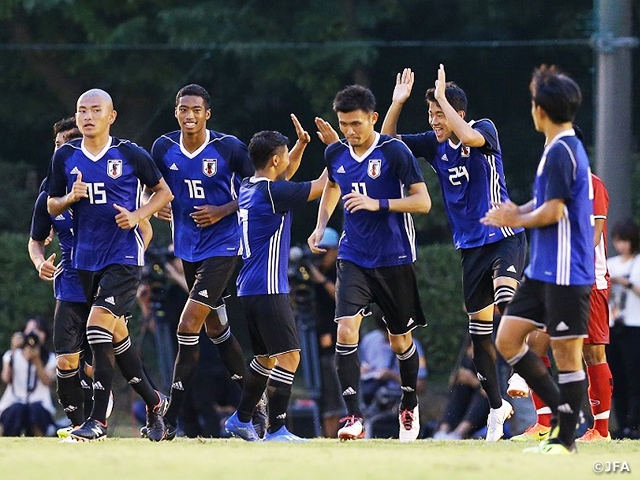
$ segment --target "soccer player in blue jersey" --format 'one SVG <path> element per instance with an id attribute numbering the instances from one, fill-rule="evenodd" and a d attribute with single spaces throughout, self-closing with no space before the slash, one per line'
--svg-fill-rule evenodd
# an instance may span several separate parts
<path id="1" fill-rule="evenodd" d="M 483 224 L 498 227 L 531 228 L 531 254 L 522 284 L 507 307 L 498 330 L 496 344 L 500 353 L 552 410 L 552 429 L 548 439 L 538 447 L 526 450 L 552 455 L 575 453 L 575 433 L 585 388 L 585 374 L 582 363 L 583 339 L 587 337 L 591 289 L 595 278 L 593 200 L 593 190 L 588 158 L 582 143 L 575 134 L 572 123 L 582 98 L 578 85 L 555 67 L 542 66 L 535 70 L 530 84 L 531 112 L 536 130 L 545 134 L 546 145 L 536 172 L 533 199 L 522 207 L 510 202 L 495 203 L 482 220 Z M 554 382 L 543 362 L 526 344 L 527 335 L 537 329 L 545 329 L 551 338 L 551 347 L 558 371 L 558 385 Z"/>
<path id="2" fill-rule="evenodd" d="M 174 194 L 172 204 L 159 213 L 159 217 L 172 222 L 175 255 L 182 259 L 186 280 L 190 291 L 188 300 L 184 307 L 177 330 L 178 349 L 171 389 L 171 402 L 165 417 L 169 440 L 175 436 L 178 417 L 185 393 L 194 375 L 199 356 L 199 334 L 204 324 L 209 339 L 217 346 L 220 357 L 231 376 L 241 387 L 246 366 L 244 355 L 238 341 L 231 333 L 223 298 L 226 294 L 226 287 L 239 262 L 240 236 L 237 213 L 237 193 L 242 179 L 254 173 L 245 144 L 234 136 L 207 129 L 207 120 L 211 117 L 210 96 L 204 88 L 190 83 L 176 94 L 175 116 L 181 129 L 164 135 L 156 140 L 151 151 L 152 157 Z"/>
<path id="3" fill-rule="evenodd" d="M 28 245 L 29 255 L 41 279 L 53 282 L 56 305 L 54 316 L 54 350 L 56 354 L 57 396 L 72 426 L 79 426 L 86 419 L 84 410 L 85 396 L 83 388 L 90 389 L 90 385 L 81 379 L 80 362 L 85 339 L 86 322 L 89 314 L 89 308 L 76 271 L 72 265 L 71 255 L 73 244 L 72 219 L 69 212 L 65 212 L 55 217 L 50 216 L 47 210 L 47 192 L 43 189 L 35 202 Z M 54 138 L 56 150 L 68 141 L 83 137 L 76 125 L 75 118 L 71 117 L 60 120 L 54 124 Z M 58 264 L 54 264 L 56 253 L 45 256 L 46 246 L 51 240 L 50 234 L 52 227 L 58 236 L 61 253 L 61 258 Z M 63 438 L 70 432 L 69 428 L 59 429 L 59 436 Z"/>
<path id="4" fill-rule="evenodd" d="M 340 129 L 345 138 L 328 146 L 324 154 L 329 178 L 321 199 L 316 227 L 307 242 L 314 253 L 324 252 L 319 245 L 330 217 L 341 198 L 344 206 L 344 229 L 338 249 L 336 307 L 337 336 L 336 349 L 336 366 L 348 414 L 337 436 L 344 440 L 361 438 L 365 435 L 359 397 L 360 366 L 358 358 L 359 328 L 363 318 L 369 313 L 368 306 L 374 302 L 381 307 L 389 334 L 390 344 L 399 361 L 403 395 L 399 412 L 400 442 L 416 440 L 420 428 L 418 402 L 416 392 L 419 359 L 412 337 L 412 329 L 426 324 L 419 300 L 414 265 L 416 258 L 415 231 L 410 213 L 427 213 L 431 207 L 431 199 L 415 158 L 404 144 L 396 139 L 375 132 L 374 126 L 378 118 L 375 97 L 369 89 L 359 85 L 352 85 L 339 92 L 334 99 L 333 107 L 337 114 Z M 321 118 L 315 120 L 321 139 L 327 143 L 333 129 Z"/>
<path id="5" fill-rule="evenodd" d="M 238 294 L 242 301 L 247 315 L 252 348 L 254 356 L 247 368 L 243 392 L 238 409 L 224 424 L 229 433 L 249 441 L 260 440 L 250 422 L 252 413 L 266 386 L 268 396 L 269 426 L 264 436 L 264 441 L 294 442 L 303 440 L 287 430 L 285 422 L 294 376 L 300 360 L 300 348 L 294 316 L 289 296 L 288 270 L 292 211 L 319 197 L 326 182 L 326 169 L 316 180 L 304 182 L 288 181 L 298 169 L 304 151 L 311 138 L 302 127 L 296 117 L 291 114 L 298 140 L 289 153 L 287 137 L 276 131 L 263 131 L 255 134 L 249 144 L 249 150 L 256 174 L 242 182 L 238 201 L 243 248 L 243 265 L 237 280 Z"/>
<path id="6" fill-rule="evenodd" d="M 87 338 L 93 354 L 94 404 L 90 417 L 70 434 L 75 440 L 84 441 L 103 440 L 107 436 L 106 413 L 112 385 L 114 361 L 120 355 L 118 363 L 123 375 L 146 403 L 149 438 L 157 442 L 165 436 L 165 429 L 162 417 L 167 403 L 161 394 L 153 389 L 145 375 L 139 357 L 132 351 L 124 318 L 134 304 L 144 258 L 144 242 L 138 223 L 156 212 L 172 199 L 171 191 L 159 173 L 148 153 L 129 141 L 111 137 L 110 128 L 117 116 L 110 95 L 103 90 L 93 89 L 82 94 L 77 101 L 76 123 L 84 137 L 64 145 L 55 152 L 47 188 L 48 194 L 47 205 L 49 214 L 56 217 L 71 209 L 73 218 L 73 267 L 77 269 L 87 302 L 91 305 L 87 326 Z M 147 204 L 140 206 L 141 191 L 140 184 L 148 185 L 154 192 Z"/>
<path id="7" fill-rule="evenodd" d="M 460 250 L 465 307 L 469 317 L 469 330 L 474 349 L 473 361 L 490 405 L 486 441 L 496 441 L 503 437 L 503 423 L 513 412 L 511 405 L 501 396 L 496 367 L 497 356 L 492 336 L 495 305 L 501 314 L 513 295 L 522 276 L 526 255 L 526 238 L 522 228 L 499 228 L 481 224 L 480 220 L 493 202 L 509 201 L 503 167 L 501 148 L 496 128 L 491 120 L 466 121 L 467 101 L 465 92 L 453 82 L 446 82 L 444 66 L 440 65 L 435 86 L 426 91 L 430 126 L 434 130 L 417 134 L 396 135 L 396 127 L 400 113 L 411 92 L 414 82 L 414 74 L 408 67 L 398 74 L 391 105 L 384 120 L 382 132 L 400 138 L 416 157 L 424 157 L 436 172 L 441 188 L 446 213 L 452 229 L 455 248 Z"/>

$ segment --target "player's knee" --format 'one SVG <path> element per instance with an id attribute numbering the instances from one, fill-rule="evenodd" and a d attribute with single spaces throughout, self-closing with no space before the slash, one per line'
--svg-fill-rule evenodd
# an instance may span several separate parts
<path id="1" fill-rule="evenodd" d="M 73 354 L 69 355 L 61 355 L 56 358 L 57 363 L 57 368 L 60 370 L 76 370 L 79 366 L 79 354 Z"/>
<path id="2" fill-rule="evenodd" d="M 288 352 L 284 354 L 278 356 L 276 360 L 276 364 L 280 367 L 288 371 L 293 372 L 297 370 L 300 360 L 300 355 L 299 351 L 294 351 L 292 352 Z"/>

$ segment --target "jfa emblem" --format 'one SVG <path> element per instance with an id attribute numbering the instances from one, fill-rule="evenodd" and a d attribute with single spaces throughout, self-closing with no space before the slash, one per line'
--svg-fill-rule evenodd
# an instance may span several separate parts
<path id="1" fill-rule="evenodd" d="M 211 177 L 215 175 L 217 171 L 217 159 L 203 159 L 203 172 L 206 176 Z"/>
<path id="2" fill-rule="evenodd" d="M 367 173 L 370 178 L 374 179 L 380 176 L 381 170 L 381 159 L 370 159 L 368 164 L 368 168 Z"/>
<path id="3" fill-rule="evenodd" d="M 462 144 L 461 151 L 461 156 L 464 157 L 469 157 L 471 152 L 470 151 L 470 147 L 463 145 Z"/>
<path id="4" fill-rule="evenodd" d="M 107 172 L 108 176 L 114 179 L 119 178 L 122 174 L 122 159 L 112 159 L 108 160 L 107 167 Z"/>

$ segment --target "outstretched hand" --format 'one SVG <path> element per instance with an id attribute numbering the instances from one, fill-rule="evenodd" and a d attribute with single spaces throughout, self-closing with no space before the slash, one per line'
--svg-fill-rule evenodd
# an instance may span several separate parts
<path id="1" fill-rule="evenodd" d="M 329 145 L 338 141 L 339 137 L 337 133 L 333 128 L 330 123 L 319 117 L 315 117 L 315 123 L 318 129 L 317 133 L 318 137 L 324 144 Z"/>
<path id="2" fill-rule="evenodd" d="M 311 140 L 309 133 L 304 129 L 299 121 L 293 112 L 290 116 L 295 128 L 298 139 L 298 141 L 304 144 L 308 144 Z"/>
<path id="3" fill-rule="evenodd" d="M 437 100 L 440 99 L 445 98 L 446 84 L 446 75 L 444 65 L 440 63 L 437 75 L 437 79 L 435 82 L 435 89 L 434 96 Z"/>
<path id="4" fill-rule="evenodd" d="M 510 226 L 515 226 L 516 222 L 515 221 L 519 214 L 519 207 L 514 203 L 510 201 L 502 203 L 493 203 L 493 208 L 490 209 L 480 221 L 484 225 L 497 227 Z"/>
<path id="5" fill-rule="evenodd" d="M 404 104 L 410 96 L 414 83 L 415 75 L 413 71 L 409 68 L 405 68 L 402 72 L 398 73 L 396 79 L 396 84 L 393 93 L 392 98 L 392 102 L 402 104 Z"/>

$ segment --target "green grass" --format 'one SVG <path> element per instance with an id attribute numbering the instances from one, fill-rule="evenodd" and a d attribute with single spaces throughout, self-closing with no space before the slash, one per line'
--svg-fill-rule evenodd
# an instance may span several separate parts
<path id="1" fill-rule="evenodd" d="M 336 440 L 320 439 L 304 444 L 247 443 L 240 440 L 204 440 L 179 438 L 172 442 L 152 443 L 143 439 L 111 438 L 99 443 L 59 443 L 57 439 L 0 438 L 0 479 L 5 480 L 89 479 L 94 480 L 162 479 L 181 480 L 213 479 L 217 480 L 272 479 L 329 480 L 382 479 L 386 480 L 433 479 L 457 480 L 476 479 L 537 479 L 548 478 L 564 480 L 594 478 L 593 466 L 595 462 L 627 462 L 632 474 L 616 473 L 624 478 L 637 478 L 640 473 L 640 441 L 615 441 L 605 445 L 581 445 L 578 455 L 553 457 L 521 453 L 526 445 L 506 441 L 490 444 L 476 440 L 449 442 L 421 440 L 411 444 L 399 444 L 397 440 L 367 440 L 340 443 Z"/>

